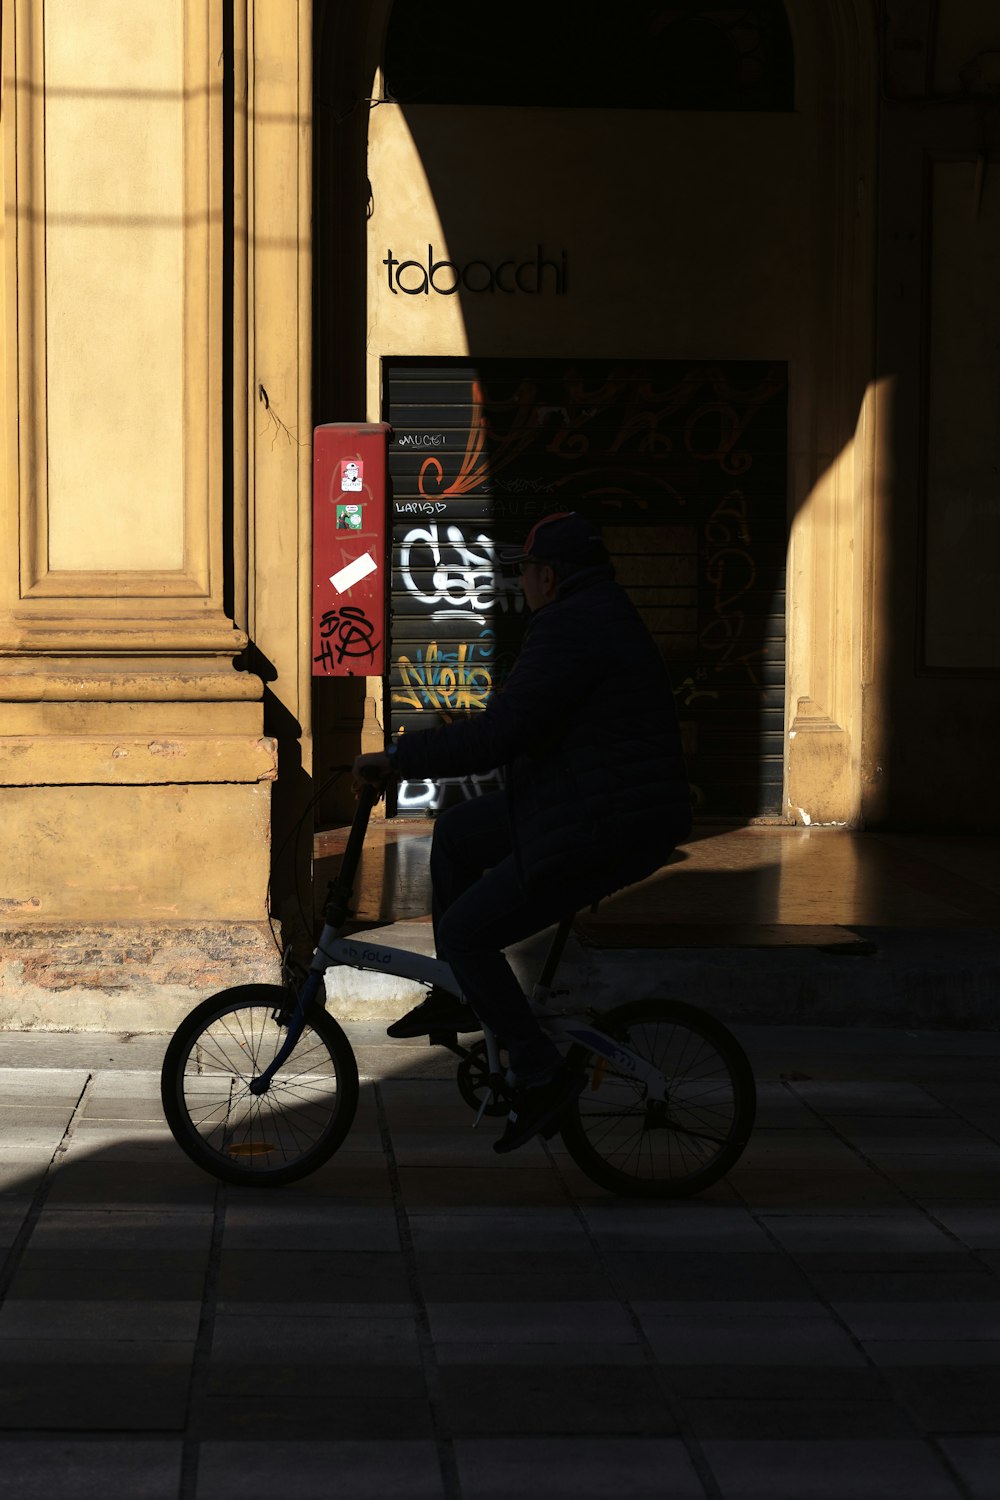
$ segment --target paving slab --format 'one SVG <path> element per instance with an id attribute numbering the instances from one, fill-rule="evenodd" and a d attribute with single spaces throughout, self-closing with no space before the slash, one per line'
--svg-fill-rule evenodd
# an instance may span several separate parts
<path id="1" fill-rule="evenodd" d="M 14 1242 L 21 1230 L 30 1206 L 26 1202 L 18 1203 L 0 1198 L 0 1253 L 5 1252 Z"/>
<path id="2" fill-rule="evenodd" d="M 218 1264 L 216 1293 L 222 1303 L 250 1302 L 316 1303 L 333 1294 L 345 1301 L 364 1303 L 384 1301 L 405 1302 L 409 1296 L 408 1265 L 399 1251 L 300 1249 L 235 1249 L 224 1247 Z"/>
<path id="3" fill-rule="evenodd" d="M 286 1193 L 270 1193 L 249 1204 L 241 1195 L 232 1197 L 226 1206 L 222 1244 L 226 1250 L 270 1250 L 390 1252 L 400 1249 L 398 1223 L 393 1207 L 345 1205 L 335 1199 L 301 1204 Z"/>
<path id="4" fill-rule="evenodd" d="M 742 1398 L 693 1400 L 680 1398 L 679 1407 L 686 1429 L 703 1442 L 721 1438 L 727 1440 L 907 1439 L 912 1437 L 912 1423 L 886 1390 L 880 1400 L 864 1399 L 832 1400 L 826 1397 L 787 1397 L 780 1402 L 748 1395 Z"/>
<path id="5" fill-rule="evenodd" d="M 133 1248 L 37 1248 L 34 1236 L 21 1258 L 7 1292 L 6 1307 L 16 1306 L 21 1299 L 48 1299 L 79 1304 L 90 1301 L 130 1304 L 145 1301 L 200 1304 L 208 1262 L 208 1246 L 200 1252 L 147 1247 L 140 1258 Z M 3 1330 L 3 1316 L 0 1312 L 0 1338 Z"/>
<path id="6" fill-rule="evenodd" d="M 30 1247 L 31 1251 L 52 1250 L 77 1251 L 133 1251 L 144 1255 L 151 1250 L 174 1251 L 208 1250 L 213 1226 L 211 1211 L 198 1209 L 92 1208 L 88 1206 L 61 1208 L 47 1204 L 34 1225 Z"/>
<path id="7" fill-rule="evenodd" d="M 0 1137 L 6 1150 L 33 1147 L 54 1151 L 64 1136 L 68 1124 L 65 1110 L 59 1107 L 45 1108 L 26 1101 L 19 1106 L 0 1107 Z"/>
<path id="8" fill-rule="evenodd" d="M 146 1122 L 163 1123 L 163 1113 L 158 1087 L 156 1092 L 143 1095 L 124 1094 L 117 1092 L 110 1094 L 91 1093 L 82 1111 L 81 1120 L 85 1122 L 121 1122 L 130 1124 Z"/>
<path id="9" fill-rule="evenodd" d="M 532 1361 L 521 1364 L 451 1366 L 441 1372 L 444 1415 L 449 1428 L 459 1439 L 467 1434 L 538 1435 L 575 1433 L 586 1437 L 597 1431 L 609 1434 L 630 1434 L 642 1438 L 677 1432 L 677 1423 L 658 1381 L 656 1372 L 648 1367 L 596 1362 L 583 1365 L 551 1365 Z"/>
<path id="10" fill-rule="evenodd" d="M 112 1496 L 128 1496 L 130 1500 L 175 1500 L 180 1484 L 182 1445 L 180 1441 L 117 1438 L 90 1440 L 61 1438 L 21 1441 L 0 1438 L 0 1471 L 7 1494 L 20 1500 L 106 1500 Z"/>
<path id="11" fill-rule="evenodd" d="M 924 1116 L 939 1117 L 947 1114 L 947 1107 L 924 1088 L 907 1082 L 892 1082 L 884 1080 L 860 1083 L 841 1080 L 831 1081 L 791 1081 L 787 1086 L 806 1106 L 826 1117 L 867 1119 L 899 1116 L 908 1120 Z"/>
<path id="12" fill-rule="evenodd" d="M 293 1484 L 295 1500 L 382 1500 L 391 1495 L 394 1500 L 447 1500 L 435 1446 L 430 1440 L 360 1441 L 261 1442 L 242 1439 L 235 1441 L 206 1441 L 200 1445 L 196 1500 L 245 1500 L 248 1492 L 274 1495 L 291 1494 Z"/>
<path id="13" fill-rule="evenodd" d="M 849 1496 L 851 1500 L 957 1500 L 961 1493 L 938 1457 L 919 1442 L 903 1440 L 842 1439 L 838 1440 L 711 1440 L 703 1445 L 704 1454 L 726 1500 L 843 1500 Z"/>
<path id="14" fill-rule="evenodd" d="M 335 1404 L 341 1400 L 369 1401 L 389 1411 L 396 1400 L 411 1402 L 422 1400 L 426 1406 L 426 1392 L 421 1365 L 410 1362 L 399 1364 L 346 1362 L 328 1357 L 310 1362 L 302 1357 L 295 1361 L 231 1362 L 213 1360 L 207 1372 L 205 1391 L 210 1395 L 271 1397 L 284 1401 L 309 1394 L 323 1397 L 327 1404 L 327 1420 L 333 1422 Z"/>
<path id="15" fill-rule="evenodd" d="M 6 1340 L 87 1339 L 102 1340 L 112 1336 L 117 1339 L 190 1341 L 196 1337 L 200 1314 L 200 1301 L 195 1299 L 171 1301 L 150 1298 L 114 1299 L 70 1299 L 56 1298 L 50 1297 L 6 1298 L 0 1312 L 0 1348 Z"/>
<path id="16" fill-rule="evenodd" d="M 967 1488 L 970 1500 L 997 1500 L 1000 1495 L 1000 1437 L 946 1437 L 942 1438 L 940 1445 L 958 1476 Z"/>
<path id="17" fill-rule="evenodd" d="M 15 1367 L 0 1363 L 0 1431 L 91 1431 L 182 1432 L 186 1424 L 191 1367 L 158 1362 L 109 1365 L 98 1359 L 71 1365 L 36 1364 L 26 1359 Z"/>
<path id="18" fill-rule="evenodd" d="M 519 1257 L 512 1270 L 509 1262 L 500 1270 L 483 1270 L 481 1255 L 474 1259 L 471 1270 L 455 1266 L 453 1257 L 446 1257 L 448 1264 L 436 1268 L 431 1257 L 418 1258 L 419 1289 L 429 1303 L 439 1304 L 445 1299 L 455 1302 L 464 1301 L 480 1305 L 487 1300 L 497 1304 L 548 1303 L 563 1300 L 597 1304 L 616 1294 L 617 1289 L 602 1267 L 591 1257 L 574 1258 L 567 1253 L 553 1258 L 547 1267 L 540 1258 Z"/>
<path id="19" fill-rule="evenodd" d="M 472 1439 L 455 1444 L 463 1500 L 510 1500 L 511 1496 L 543 1495 L 550 1500 L 650 1500 L 650 1496 L 669 1496 L 671 1500 L 705 1500 L 706 1493 L 685 1446 L 677 1439 L 649 1438 L 636 1439 L 557 1437 L 538 1438 Z"/>
<path id="20" fill-rule="evenodd" d="M 119 1163 L 134 1163 L 140 1166 L 172 1166 L 176 1161 L 177 1148 L 169 1132 L 162 1124 L 154 1125 L 149 1122 L 135 1122 L 123 1129 L 124 1122 L 94 1122 L 81 1121 L 74 1132 L 73 1139 L 66 1144 L 61 1165 L 65 1173 L 69 1173 L 79 1164 L 99 1163 L 106 1167 Z"/>
<path id="21" fill-rule="evenodd" d="M 956 1251 L 955 1239 L 927 1217 L 910 1209 L 903 1209 L 897 1212 L 794 1215 L 762 1215 L 761 1225 L 790 1253 L 799 1257 L 820 1253 L 836 1258 L 861 1252 L 870 1255 L 886 1252 L 896 1252 L 947 1255 Z"/>
<path id="22" fill-rule="evenodd" d="M 491 1340 L 448 1342 L 439 1338 L 434 1343 L 435 1361 L 440 1370 L 448 1366 L 463 1366 L 467 1368 L 524 1367 L 536 1365 L 570 1367 L 586 1370 L 613 1365 L 627 1367 L 649 1366 L 649 1355 L 641 1342 L 627 1343 L 613 1343 L 603 1339 L 599 1328 L 591 1339 L 587 1337 L 561 1342 L 518 1342 L 509 1340 L 501 1342 Z"/>
<path id="23" fill-rule="evenodd" d="M 385 1400 L 371 1394 L 357 1394 L 352 1390 L 318 1394 L 307 1385 L 308 1371 L 300 1371 L 300 1388 L 282 1397 L 269 1390 L 261 1394 L 209 1394 L 202 1397 L 195 1422 L 200 1441 L 239 1438 L 297 1439 L 301 1445 L 333 1437 L 340 1441 L 367 1440 L 396 1441 L 409 1438 L 430 1438 L 434 1432 L 422 1381 L 413 1383 L 419 1394 L 409 1398 L 388 1391 Z M 285 1476 L 285 1483 L 294 1482 L 294 1474 Z"/>
<path id="24" fill-rule="evenodd" d="M 39 1188 L 46 1180 L 52 1164 L 53 1147 L 0 1147 L 0 1201 L 7 1203 L 29 1203 Z"/>
<path id="25" fill-rule="evenodd" d="M 154 1100 L 159 1104 L 160 1094 L 160 1067 L 154 1069 L 129 1067 L 112 1069 L 101 1068 L 91 1072 L 87 1104 L 88 1112 L 96 1101 L 109 1101 L 117 1099 Z"/>
<path id="26" fill-rule="evenodd" d="M 917 1430 L 932 1431 L 936 1434 L 977 1432 L 1000 1434 L 1000 1372 L 994 1364 L 964 1362 L 952 1365 L 885 1367 L 886 1378 L 893 1398 L 906 1412 Z"/>
<path id="27" fill-rule="evenodd" d="M 361 1304 L 334 1313 L 318 1311 L 315 1304 L 298 1304 L 298 1317 L 289 1308 L 269 1303 L 265 1312 L 251 1307 L 245 1316 L 235 1314 L 232 1303 L 226 1303 L 216 1317 L 211 1356 L 218 1363 L 288 1361 L 294 1357 L 312 1365 L 330 1357 L 362 1364 L 404 1364 L 418 1362 L 417 1336 L 413 1313 L 407 1304 L 376 1306 Z"/>
<path id="28" fill-rule="evenodd" d="M 142 1035 L 95 1032 L 65 1032 L 0 1030 L 0 1069 L 50 1069 L 93 1072 L 111 1070 L 133 1071 L 142 1070 L 159 1074 L 169 1039 L 169 1032 Z"/>
<path id="29" fill-rule="evenodd" d="M 12 1039 L 11 1033 L 0 1033 L 0 1097 L 7 1105 L 27 1101 L 53 1106 L 59 1102 L 74 1104 L 81 1096 L 90 1076 L 87 1071 L 79 1068 L 39 1068 L 28 1066 L 18 1069 L 11 1066 L 5 1055 L 6 1046 Z"/>
<path id="30" fill-rule="evenodd" d="M 615 1249 L 606 1251 L 604 1260 L 617 1292 L 631 1302 L 650 1302 L 662 1298 L 674 1301 L 711 1302 L 813 1302 L 813 1288 L 797 1266 L 778 1251 L 766 1246 L 763 1251 L 734 1254 L 714 1250 L 694 1251 Z"/>
<path id="31" fill-rule="evenodd" d="M 61 1164 L 52 1174 L 49 1203 L 65 1207 L 72 1205 L 130 1209 L 138 1205 L 190 1207 L 209 1206 L 215 1201 L 217 1184 L 179 1154 L 166 1154 L 154 1161 L 104 1160 L 99 1152 L 87 1152 Z"/>
<path id="32" fill-rule="evenodd" d="M 978 1249 L 1000 1249 L 1000 1202 L 975 1203 L 971 1204 L 945 1199 L 941 1201 L 927 1201 L 924 1205 L 926 1213 L 946 1231 L 970 1247 Z"/>
<path id="33" fill-rule="evenodd" d="M 600 1341 L 609 1344 L 636 1342 L 637 1334 L 627 1314 L 616 1301 L 588 1301 L 456 1302 L 429 1304 L 428 1311 L 431 1331 L 435 1339 L 445 1342 L 477 1342 L 480 1338 L 497 1343 L 515 1342 L 568 1343 Z"/>
<path id="34" fill-rule="evenodd" d="M 860 1342 L 867 1358 L 880 1367 L 924 1366 L 946 1368 L 968 1365 L 986 1365 L 1000 1370 L 1000 1340 L 948 1338 L 928 1339 L 911 1338 L 907 1339 L 865 1339 Z"/>
<path id="35" fill-rule="evenodd" d="M 803 1264 L 817 1293 L 834 1306 L 855 1308 L 862 1303 L 883 1305 L 894 1302 L 924 1306 L 930 1303 L 957 1305 L 968 1304 L 980 1306 L 985 1310 L 994 1304 L 1000 1311 L 1000 1281 L 969 1255 L 966 1264 L 968 1269 L 948 1270 L 953 1258 L 935 1257 L 927 1262 L 920 1259 L 916 1268 L 909 1257 L 880 1256 L 881 1268 L 873 1271 L 871 1265 L 859 1270 L 848 1268 L 829 1269 L 828 1260 L 823 1270 L 812 1269 L 806 1260 Z"/>
<path id="36" fill-rule="evenodd" d="M 636 1204 L 609 1196 L 604 1202 L 582 1207 L 580 1216 L 596 1245 L 606 1252 L 615 1249 L 661 1252 L 668 1245 L 674 1251 L 711 1251 L 730 1254 L 759 1253 L 771 1249 L 770 1236 L 744 1203 L 718 1204 L 703 1197 L 667 1203 L 647 1202 Z"/>
<path id="37" fill-rule="evenodd" d="M 528 1251 L 535 1254 L 558 1251 L 573 1255 L 590 1251 L 590 1244 L 585 1228 L 568 1207 L 528 1209 L 518 1207 L 498 1213 L 490 1209 L 462 1207 L 434 1212 L 414 1212 L 407 1217 L 416 1253 L 435 1254 L 460 1253 L 466 1264 L 476 1263 L 484 1250 L 505 1255 Z"/>
<path id="38" fill-rule="evenodd" d="M 835 1312 L 858 1339 L 866 1341 L 892 1339 L 1000 1340 L 1000 1300 L 994 1299 L 985 1302 L 949 1301 L 944 1297 L 939 1301 L 860 1301 L 835 1304 Z"/>
<path id="39" fill-rule="evenodd" d="M 781 1365 L 865 1368 L 865 1359 L 849 1332 L 817 1302 L 789 1303 L 711 1302 L 700 1304 L 641 1302 L 634 1305 L 642 1330 L 659 1363 L 666 1365 L 744 1365 L 749 1371 L 776 1364 Z"/>

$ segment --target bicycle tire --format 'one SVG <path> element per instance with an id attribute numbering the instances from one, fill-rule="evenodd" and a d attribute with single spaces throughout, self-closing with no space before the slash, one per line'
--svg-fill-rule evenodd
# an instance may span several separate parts
<path id="1" fill-rule="evenodd" d="M 288 991 L 276 985 L 240 985 L 207 998 L 184 1019 L 168 1045 L 161 1073 L 161 1099 L 167 1122 L 178 1145 L 198 1166 L 227 1183 L 275 1187 L 299 1179 L 322 1165 L 342 1143 L 352 1124 L 358 1101 L 358 1071 L 351 1043 L 335 1020 L 317 1005 L 310 1008 L 302 1037 L 263 1095 L 253 1096 L 248 1091 L 249 1080 L 267 1068 L 285 1038 L 285 1018 L 294 1002 Z"/>
<path id="2" fill-rule="evenodd" d="M 573 1160 L 595 1183 L 621 1195 L 654 1198 L 687 1197 L 703 1191 L 730 1170 L 744 1150 L 752 1130 L 756 1111 L 756 1090 L 751 1066 L 740 1044 L 722 1023 L 693 1006 L 663 998 L 628 1003 L 605 1013 L 598 1022 L 601 1031 L 621 1042 L 666 1073 L 668 1098 L 665 1103 L 648 1099 L 646 1085 L 579 1043 L 568 1054 L 569 1065 L 588 1071 L 588 1084 L 562 1120 L 561 1136 Z"/>

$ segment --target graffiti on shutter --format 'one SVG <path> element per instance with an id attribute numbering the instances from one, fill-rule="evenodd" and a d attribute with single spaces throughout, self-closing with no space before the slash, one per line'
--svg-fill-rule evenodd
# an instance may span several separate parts
<path id="1" fill-rule="evenodd" d="M 390 448 L 393 507 L 390 721 L 393 732 L 412 732 L 457 715 L 482 712 L 515 659 L 525 617 L 516 568 L 502 564 L 497 547 L 521 541 L 534 521 L 555 510 L 580 509 L 600 524 L 617 573 L 656 638 L 671 674 L 696 807 L 705 814 L 747 816 L 781 812 L 785 666 L 786 436 L 786 366 L 768 362 L 412 360 L 384 362 L 384 407 L 396 437 Z M 401 785 L 397 812 L 420 816 L 499 786 L 496 775 Z"/>

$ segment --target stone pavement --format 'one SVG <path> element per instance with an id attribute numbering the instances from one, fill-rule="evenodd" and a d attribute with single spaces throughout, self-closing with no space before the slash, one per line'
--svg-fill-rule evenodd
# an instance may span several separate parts
<path id="1" fill-rule="evenodd" d="M 760 1083 L 759 1128 L 731 1177 L 692 1202 L 642 1204 L 598 1191 L 555 1144 L 496 1158 L 455 1090 L 450 1059 L 419 1044 L 387 1044 L 376 1026 L 350 1026 L 365 1081 L 356 1125 L 344 1149 L 311 1180 L 277 1191 L 226 1189 L 188 1163 L 164 1129 L 157 1094 L 164 1037 L 0 1033 L 0 1219 L 7 1252 L 0 1281 L 0 1496 L 26 1500 L 234 1500 L 251 1492 L 303 1500 L 563 1500 L 998 1500 L 1000 1484 L 1000 1034 L 740 1026 Z"/>
<path id="2" fill-rule="evenodd" d="M 689 995 L 722 1018 L 741 1022 L 1000 1027 L 1000 838 L 994 835 L 896 834 L 773 825 L 697 824 L 690 839 L 658 874 L 602 903 L 595 914 L 581 912 L 560 973 L 560 985 L 571 985 L 579 1001 L 602 1008 L 643 993 Z M 432 949 L 428 860 L 432 824 L 398 820 L 371 825 L 355 894 L 358 929 L 377 929 L 381 944 Z M 393 1015 L 421 997 L 419 989 L 384 975 L 338 971 L 328 977 L 337 1013 L 362 1019 Z M 347 830 L 337 829 L 316 835 L 316 892 L 319 902 L 340 863 Z M 544 942 L 524 946 L 519 971 L 528 984 L 536 977 Z"/>

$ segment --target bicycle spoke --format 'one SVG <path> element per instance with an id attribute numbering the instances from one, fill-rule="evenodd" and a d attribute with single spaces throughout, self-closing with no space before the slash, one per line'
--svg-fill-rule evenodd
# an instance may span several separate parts
<path id="1" fill-rule="evenodd" d="M 738 1101 L 730 1066 L 710 1036 L 674 1017 L 652 1015 L 635 1021 L 617 1037 L 623 1046 L 663 1075 L 665 1098 L 651 1098 L 648 1085 L 601 1057 L 598 1086 L 591 1095 L 581 1095 L 575 1114 L 589 1151 L 626 1181 L 678 1186 L 701 1175 L 728 1146 L 737 1117 Z"/>
<path id="2" fill-rule="evenodd" d="M 185 1075 L 185 1107 L 192 1126 L 204 1142 L 224 1160 L 238 1159 L 250 1175 L 264 1175 L 280 1166 L 301 1160 L 323 1139 L 340 1106 L 338 1073 L 324 1038 L 307 1025 L 296 1047 L 263 1094 L 255 1095 L 248 1085 L 267 1070 L 287 1036 L 287 1028 L 274 1019 L 273 1007 L 237 1005 L 217 1015 L 193 1042 Z"/>

